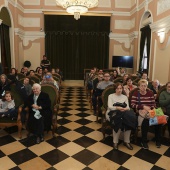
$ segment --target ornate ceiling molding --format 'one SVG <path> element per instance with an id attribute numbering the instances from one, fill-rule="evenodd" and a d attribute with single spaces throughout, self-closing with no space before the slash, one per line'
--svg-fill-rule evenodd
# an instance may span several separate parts
<path id="1" fill-rule="evenodd" d="M 157 15 L 158 15 L 170 9 L 170 1 L 168 0 L 158 0 L 157 5 Z"/>
<path id="2" fill-rule="evenodd" d="M 125 47 L 126 48 L 130 48 L 131 44 L 134 39 L 138 37 L 138 31 L 135 31 L 129 34 L 122 34 L 110 33 L 109 35 L 110 39 L 112 39 L 120 43 L 123 43 Z"/>
<path id="3" fill-rule="evenodd" d="M 15 35 L 18 35 L 21 39 L 23 42 L 23 46 L 25 46 L 25 47 L 29 45 L 30 41 L 34 41 L 38 39 L 43 38 L 45 37 L 45 33 L 44 32 L 32 31 L 23 31 L 22 29 L 16 28 L 14 29 Z"/>
<path id="4" fill-rule="evenodd" d="M 151 24 L 150 23 L 150 27 L 152 31 L 153 32 L 159 32 L 164 31 L 166 34 L 170 29 L 170 16 L 168 16 L 158 21 Z"/>

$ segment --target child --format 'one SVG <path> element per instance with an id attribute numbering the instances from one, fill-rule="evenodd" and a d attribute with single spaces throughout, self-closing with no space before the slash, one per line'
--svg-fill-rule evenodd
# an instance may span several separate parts
<path id="1" fill-rule="evenodd" d="M 6 117 L 4 116 L 13 117 L 15 113 L 15 104 L 13 98 L 13 97 L 10 91 L 6 91 L 5 94 L 1 100 L 0 98 L 0 117 Z"/>

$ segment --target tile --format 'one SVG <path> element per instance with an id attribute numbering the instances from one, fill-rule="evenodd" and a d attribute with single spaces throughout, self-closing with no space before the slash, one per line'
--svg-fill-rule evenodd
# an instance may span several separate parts
<path id="1" fill-rule="evenodd" d="M 90 109 L 84 108 L 80 108 L 82 107 L 75 109 L 82 112 L 89 110 Z"/>
<path id="2" fill-rule="evenodd" d="M 5 156 L 6 156 L 0 149 L 0 158 L 4 157 Z"/>
<path id="3" fill-rule="evenodd" d="M 12 136 L 8 135 L 0 137 L 0 146 L 11 143 L 12 142 L 16 141 Z"/>
<path id="4" fill-rule="evenodd" d="M 89 113 L 79 113 L 75 115 L 78 115 L 76 116 L 82 117 L 86 117 L 90 115 Z"/>
<path id="5" fill-rule="evenodd" d="M 152 151 L 144 149 L 142 149 L 138 151 L 134 156 L 138 158 L 146 161 L 150 163 L 155 164 L 161 156 L 161 155 Z"/>
<path id="6" fill-rule="evenodd" d="M 58 163 L 59 164 L 54 165 L 55 168 L 59 170 L 81 170 L 86 166 L 80 162 L 76 160 L 71 157 L 68 158 L 63 161 Z"/>
<path id="7" fill-rule="evenodd" d="M 73 158 L 86 165 L 88 165 L 95 161 L 96 160 L 100 158 L 100 156 L 86 149 L 84 149 L 84 150 L 72 156 Z"/>
<path id="8" fill-rule="evenodd" d="M 49 164 L 45 161 L 39 157 L 35 157 L 37 158 L 32 159 L 29 161 L 23 163 L 19 165 L 19 169 L 20 168 L 24 170 L 29 170 L 33 169 L 38 170 L 45 170 L 49 168 L 50 166 L 51 168 L 50 164 Z"/>
<path id="9" fill-rule="evenodd" d="M 150 169 L 153 170 L 166 170 L 162 168 L 155 165 Z"/>
<path id="10" fill-rule="evenodd" d="M 64 125 L 63 126 L 72 130 L 76 129 L 82 126 L 78 123 L 74 122 L 69 122 L 71 123 L 68 123 Z"/>
<path id="11" fill-rule="evenodd" d="M 14 167 L 8 170 L 22 170 L 17 166 Z"/>
<path id="12" fill-rule="evenodd" d="M 166 152 L 165 151 L 164 155 L 170 158 L 170 148 L 168 148 Z"/>
<path id="13" fill-rule="evenodd" d="M 71 143 L 68 143 L 60 147 L 58 147 L 59 150 L 65 153 L 70 156 L 71 156 L 83 150 L 84 148 L 81 146 L 73 142 L 69 142 Z"/>
<path id="14" fill-rule="evenodd" d="M 131 170 L 150 170 L 151 169 L 153 165 L 152 164 L 141 159 L 134 157 L 132 157 L 126 161 L 122 166 L 127 168 Z"/>
<path id="15" fill-rule="evenodd" d="M 56 133 L 60 135 L 65 133 L 71 131 L 71 129 L 69 129 L 63 126 L 61 126 L 57 128 Z"/>
<path id="16" fill-rule="evenodd" d="M 77 114 L 81 112 L 74 109 L 66 112 L 72 114 L 74 114 L 72 115 Z"/>
<path id="17" fill-rule="evenodd" d="M 2 137 L 8 135 L 8 134 L 4 129 L 0 129 L 0 137 Z"/>
<path id="18" fill-rule="evenodd" d="M 55 139 L 55 137 L 50 139 L 46 141 L 48 143 L 56 148 L 57 148 L 68 143 L 69 142 L 71 142 L 65 138 L 61 136 L 57 136 Z"/>
<path id="19" fill-rule="evenodd" d="M 84 169 L 81 170 L 93 170 L 91 168 L 87 167 L 84 168 Z"/>
<path id="20" fill-rule="evenodd" d="M 160 159 L 155 163 L 156 166 L 166 169 L 166 170 L 170 170 L 170 161 L 169 157 L 162 155 Z"/>
<path id="21" fill-rule="evenodd" d="M 67 119 L 71 121 L 75 121 L 80 119 L 81 118 L 77 116 L 77 113 L 76 115 L 72 115 L 67 117 Z"/>
<path id="22" fill-rule="evenodd" d="M 20 151 L 19 151 L 10 155 L 7 156 L 12 160 L 12 161 L 18 165 L 30 160 L 36 157 L 36 154 L 35 154 L 31 151 L 29 149 L 25 149 Z"/>
<path id="23" fill-rule="evenodd" d="M 16 133 L 12 133 L 11 135 L 14 139 L 19 140 L 21 140 L 18 135 L 18 132 L 14 132 Z M 27 130 L 23 129 L 21 133 L 22 133 L 22 139 L 27 137 L 27 132 L 28 134 Z"/>
<path id="24" fill-rule="evenodd" d="M 91 123 L 92 121 L 82 118 L 83 119 L 80 119 L 76 121 L 74 121 L 82 125 L 86 125 L 87 127 L 87 124 Z M 88 127 L 89 127 L 89 126 L 88 125 Z M 93 127 L 93 126 L 92 125 L 92 127 Z"/>
<path id="25" fill-rule="evenodd" d="M 74 131 L 70 131 L 70 132 L 63 134 L 62 136 L 67 139 L 71 141 L 72 141 L 81 137 L 82 137 L 82 134 Z"/>
<path id="26" fill-rule="evenodd" d="M 85 135 L 93 131 L 92 129 L 85 126 L 82 126 L 82 127 L 75 129 L 75 131 L 80 133 L 84 135 Z"/>
<path id="27" fill-rule="evenodd" d="M 109 152 L 109 151 L 113 150 L 113 148 L 104 144 L 100 142 L 98 142 L 88 147 L 87 149 L 97 154 L 102 156 Z"/>
<path id="28" fill-rule="evenodd" d="M 103 134 L 101 132 L 97 131 L 92 131 L 92 132 L 86 135 L 88 137 L 93 139 L 97 141 L 101 141 L 103 138 Z"/>
<path id="29" fill-rule="evenodd" d="M 60 108 L 61 111 L 65 111 L 66 112 L 70 110 L 71 110 L 71 109 L 67 107 Z"/>
<path id="30" fill-rule="evenodd" d="M 15 167 L 16 165 L 9 157 L 5 156 L 5 157 L 0 158 L 0 169 L 3 170 L 9 170 L 11 168 Z"/>
<path id="31" fill-rule="evenodd" d="M 95 161 L 88 166 L 89 167 L 94 170 L 117 170 L 120 166 L 120 165 L 113 162 L 103 157 L 101 157 Z"/>
<path id="32" fill-rule="evenodd" d="M 118 150 L 111 150 L 111 151 L 107 153 L 107 154 L 102 157 L 104 157 L 120 165 L 124 164 L 131 156 L 132 155 L 130 155 Z"/>
<path id="33" fill-rule="evenodd" d="M 16 126 L 10 126 L 12 127 L 8 127 L 4 129 L 7 133 L 8 131 L 8 134 L 11 134 L 15 132 L 18 132 L 18 127 Z"/>
<path id="34" fill-rule="evenodd" d="M 90 115 L 86 117 L 85 118 L 92 121 L 96 121 L 96 117 L 97 116 L 93 115 L 93 112 L 92 115 Z"/>
<path id="35" fill-rule="evenodd" d="M 72 122 L 69 120 L 61 117 L 61 119 L 57 120 L 57 123 L 61 125 L 62 125 Z"/>
<path id="36" fill-rule="evenodd" d="M 57 149 L 53 150 L 42 155 L 40 157 L 48 163 L 53 166 L 54 165 L 64 160 L 69 157 L 68 155 L 64 153 Z"/>
<path id="37" fill-rule="evenodd" d="M 1 151 L 7 155 L 9 155 L 24 149 L 26 148 L 24 145 L 17 141 L 1 146 Z"/>
<path id="38" fill-rule="evenodd" d="M 86 136 L 83 136 L 73 141 L 74 142 L 85 148 L 86 148 L 94 144 L 95 142 L 96 144 L 96 140 L 94 140 Z"/>
<path id="39" fill-rule="evenodd" d="M 86 125 L 86 127 L 88 127 L 92 129 L 96 130 L 100 129 L 102 125 L 96 122 L 92 122 Z"/>
<path id="40" fill-rule="evenodd" d="M 34 153 L 39 156 L 48 152 L 55 149 L 55 147 L 46 142 L 40 142 L 42 143 L 29 147 L 29 151 L 30 150 Z"/>
<path id="41" fill-rule="evenodd" d="M 126 168 L 122 166 L 121 166 L 116 170 L 130 170 Z"/>

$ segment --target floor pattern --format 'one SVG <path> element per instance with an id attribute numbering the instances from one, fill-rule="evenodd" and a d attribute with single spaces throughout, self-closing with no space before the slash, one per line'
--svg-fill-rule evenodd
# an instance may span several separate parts
<path id="1" fill-rule="evenodd" d="M 84 87 L 63 87 L 61 93 L 61 98 L 60 109 L 58 119 L 58 128 L 56 132 L 56 137 L 52 137 L 51 133 L 45 134 L 45 141 L 39 144 L 34 144 L 35 140 L 33 136 L 27 140 L 25 130 L 23 130 L 23 139 L 19 140 L 17 136 L 17 127 L 12 127 L 4 129 L 0 129 L 0 170 L 73 170 L 128 170 L 126 169 L 135 170 L 164 170 L 162 169 L 170 170 L 170 149 L 168 143 L 167 138 L 162 138 L 162 146 L 160 149 L 155 147 L 152 133 L 149 134 L 149 150 L 145 150 L 140 147 L 140 137 L 136 145 L 133 143 L 134 150 L 129 150 L 121 144 L 119 146 L 119 150 L 113 150 L 112 143 L 113 138 L 109 135 L 107 136 L 105 141 L 102 141 L 101 124 L 95 122 L 96 118 L 90 110 L 89 103 L 86 99 L 85 91 Z"/>

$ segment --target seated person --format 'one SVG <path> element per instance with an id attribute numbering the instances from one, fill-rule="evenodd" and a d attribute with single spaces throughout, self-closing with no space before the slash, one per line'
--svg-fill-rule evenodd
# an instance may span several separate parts
<path id="1" fill-rule="evenodd" d="M 42 84 L 51 84 L 54 85 L 59 91 L 59 86 L 57 82 L 57 81 L 54 80 L 51 73 L 49 72 L 47 72 L 43 78 L 43 80 L 39 83 Z"/>
<path id="2" fill-rule="evenodd" d="M 132 79 L 130 77 L 126 79 L 127 84 L 123 86 L 125 92 L 127 96 L 128 98 L 129 96 L 130 91 L 136 88 L 137 88 L 137 86 L 132 84 Z"/>
<path id="3" fill-rule="evenodd" d="M 5 95 L 5 91 L 10 91 L 10 82 L 8 80 L 6 75 L 5 74 L 1 74 L 0 77 L 0 98 L 3 98 L 1 97 Z"/>
<path id="4" fill-rule="evenodd" d="M 123 82 L 124 84 L 129 76 L 128 74 L 124 74 L 123 78 Z"/>
<path id="5" fill-rule="evenodd" d="M 38 144 L 44 140 L 43 138 L 43 134 L 44 130 L 48 130 L 47 131 L 51 130 L 52 119 L 51 102 L 51 101 L 48 94 L 43 92 L 41 92 L 41 87 L 39 84 L 35 83 L 32 88 L 33 92 L 34 93 L 30 95 L 24 105 L 29 108 L 29 112 L 27 124 L 27 128 L 30 133 L 32 133 L 37 136 L 36 143 Z"/>
<path id="6" fill-rule="evenodd" d="M 115 79 L 119 77 L 118 72 L 118 71 L 114 69 L 110 76 L 110 81 L 114 81 Z"/>
<path id="7" fill-rule="evenodd" d="M 0 107 L 1 105 L 0 112 L 0 117 L 12 117 L 12 118 L 16 116 L 17 115 L 15 109 L 15 104 L 13 98 L 13 97 L 10 91 L 6 91 L 5 94 L 1 100 L 0 98 Z"/>
<path id="8" fill-rule="evenodd" d="M 155 108 L 156 106 L 154 95 L 152 91 L 147 90 L 148 81 L 144 79 L 141 79 L 138 83 L 139 87 L 139 91 L 135 91 L 132 96 L 131 101 L 131 105 L 134 110 L 135 108 L 137 113 L 138 112 L 139 113 L 138 120 L 138 126 L 141 126 L 142 139 L 141 144 L 144 149 L 149 149 L 147 142 L 147 135 L 149 128 L 149 121 L 148 114 L 149 110 L 151 110 Z M 155 130 L 155 135 L 156 143 L 156 147 L 160 148 L 161 146 L 160 140 L 161 138 L 161 125 L 156 125 L 154 126 Z"/>
<path id="9" fill-rule="evenodd" d="M 141 79 L 145 79 L 145 80 L 149 81 L 148 74 L 145 72 L 143 72 L 141 76 Z"/>
<path id="10" fill-rule="evenodd" d="M 120 67 L 117 68 L 118 74 L 119 75 L 123 77 L 126 73 L 126 69 L 124 68 L 118 68 Z"/>
<path id="11" fill-rule="evenodd" d="M 164 113 L 169 116 L 168 123 L 167 121 L 169 134 L 170 137 L 170 82 L 167 82 L 166 85 L 166 90 L 161 92 L 160 96 L 159 97 L 159 102 L 160 106 L 165 108 L 166 112 Z"/>
<path id="12" fill-rule="evenodd" d="M 35 71 L 34 70 L 30 70 L 29 73 L 29 77 L 34 76 L 35 76 Z"/>
<path id="13" fill-rule="evenodd" d="M 160 88 L 160 84 L 158 80 L 156 79 L 152 81 L 152 84 L 150 88 L 153 92 L 155 97 L 155 99 L 156 99 L 158 91 Z"/>
<path id="14" fill-rule="evenodd" d="M 18 80 L 17 71 L 15 68 L 11 68 L 10 72 L 7 76 L 8 79 L 12 81 Z"/>
<path id="15" fill-rule="evenodd" d="M 98 84 L 95 92 L 93 96 L 92 95 L 92 99 L 94 114 L 96 114 L 97 99 L 97 97 L 99 97 L 98 100 L 98 104 L 100 108 L 102 105 L 102 101 L 100 97 L 102 94 L 102 93 L 106 87 L 113 84 L 114 83 L 110 81 L 110 77 L 109 73 L 105 72 L 107 73 L 104 73 L 104 80 L 99 83 Z"/>
<path id="16" fill-rule="evenodd" d="M 92 81 L 96 75 L 94 71 L 95 70 L 91 70 L 89 74 L 88 73 L 87 82 L 87 88 L 88 90 L 92 90 L 93 86 L 92 88 Z"/>
<path id="17" fill-rule="evenodd" d="M 113 147 L 114 149 L 118 149 L 118 145 L 119 137 L 122 130 L 124 133 L 124 144 L 128 149 L 133 150 L 133 148 L 130 143 L 130 139 L 131 129 L 134 129 L 132 128 L 128 128 L 130 127 L 128 123 L 127 122 L 129 121 L 122 121 L 122 125 L 120 121 L 125 119 L 122 119 L 121 115 L 123 116 L 125 112 L 127 113 L 126 114 L 130 115 L 130 114 L 126 112 L 130 110 L 127 96 L 126 96 L 122 94 L 123 88 L 122 84 L 121 83 L 117 83 L 115 93 L 109 95 L 108 98 L 108 108 L 106 114 L 106 119 L 109 121 L 111 121 L 112 117 L 114 119 L 113 134 Z M 123 104 L 124 102 L 125 106 L 123 107 L 114 105 L 117 103 L 117 102 Z M 136 128 L 137 122 L 135 114 L 132 112 L 136 121 L 135 120 L 134 128 Z M 131 117 L 127 117 L 130 119 L 131 119 Z"/>

